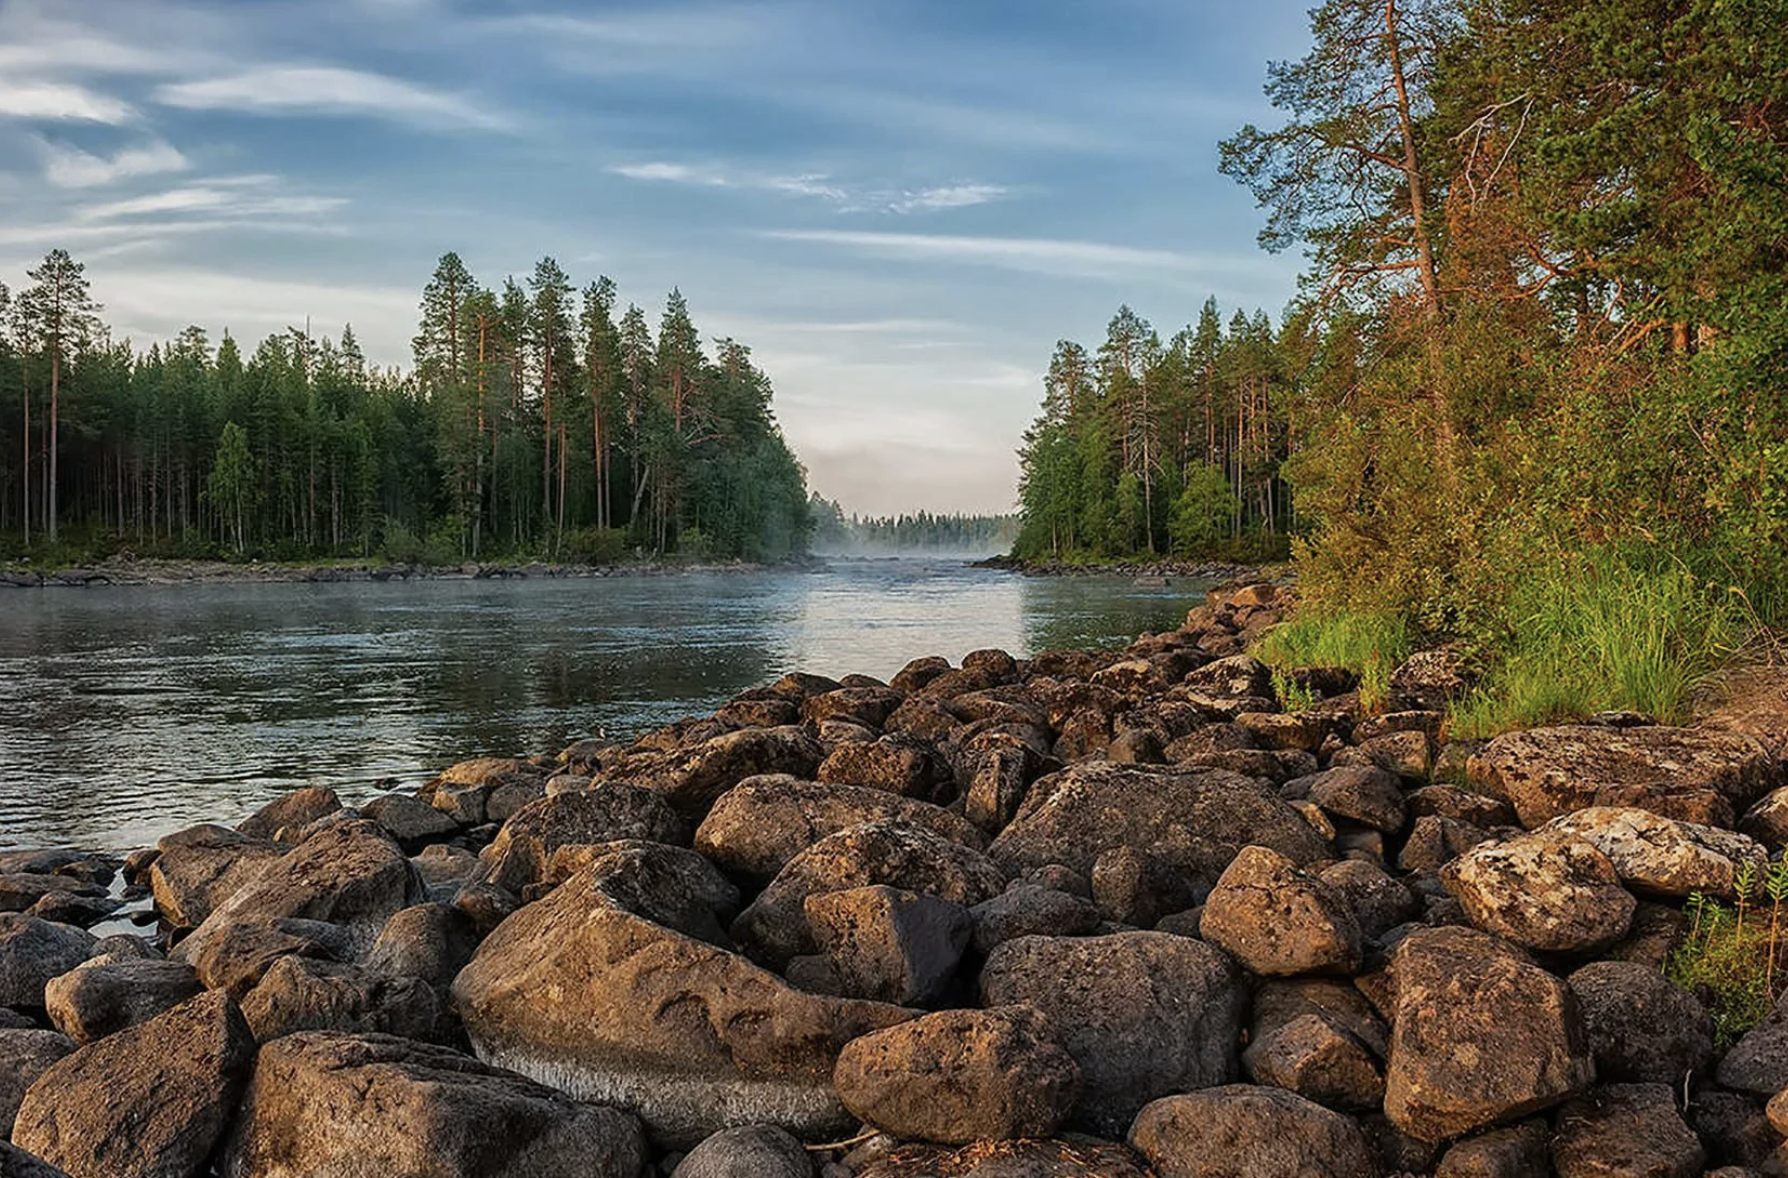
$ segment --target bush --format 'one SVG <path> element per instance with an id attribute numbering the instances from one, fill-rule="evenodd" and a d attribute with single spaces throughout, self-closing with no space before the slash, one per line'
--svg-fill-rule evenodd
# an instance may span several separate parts
<path id="1" fill-rule="evenodd" d="M 570 532 L 565 538 L 564 551 L 568 560 L 590 564 L 603 564 L 612 563 L 620 559 L 626 551 L 626 534 L 624 530 L 591 526 Z"/>
<path id="2" fill-rule="evenodd" d="M 1761 874 L 1750 863 L 1739 875 L 1736 904 L 1729 906 L 1698 893 L 1690 896 L 1686 910 L 1691 920 L 1690 934 L 1666 962 L 1665 975 L 1698 996 L 1713 1019 L 1717 1049 L 1723 1052 L 1741 1036 L 1769 1016 L 1788 983 L 1783 956 L 1788 947 L 1788 926 L 1781 908 L 1788 899 L 1788 864 L 1778 862 Z"/>
<path id="3" fill-rule="evenodd" d="M 1387 701 L 1390 674 L 1411 654 L 1415 638 L 1404 614 L 1389 612 L 1375 613 L 1335 609 L 1302 611 L 1270 631 L 1253 653 L 1275 670 L 1275 686 L 1287 703 L 1299 702 L 1300 691 L 1283 672 L 1309 667 L 1339 667 L 1359 675 L 1361 703 L 1371 711 L 1381 711 Z"/>

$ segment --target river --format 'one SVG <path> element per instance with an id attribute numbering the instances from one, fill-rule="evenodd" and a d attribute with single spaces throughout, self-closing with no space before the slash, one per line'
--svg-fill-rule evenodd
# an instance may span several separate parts
<path id="1" fill-rule="evenodd" d="M 999 647 L 1021 656 L 1047 648 L 1121 644 L 1139 632 L 1176 626 L 1206 585 L 1175 579 L 1166 589 L 1116 577 L 1028 578 L 952 560 L 835 561 L 823 569 L 549 580 L 148 586 L 0 591 L 0 844 L 127 850 L 198 821 L 235 822 L 284 789 L 306 784 L 329 784 L 350 801 L 394 784 L 413 786 L 446 764 L 470 756 L 555 752 L 572 740 L 599 732 L 620 740 L 679 717 L 711 711 L 734 693 L 792 670 L 888 677 L 913 657 Z"/>

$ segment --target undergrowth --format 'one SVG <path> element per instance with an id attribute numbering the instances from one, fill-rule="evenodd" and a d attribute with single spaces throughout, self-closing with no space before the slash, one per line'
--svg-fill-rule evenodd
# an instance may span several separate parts
<path id="1" fill-rule="evenodd" d="M 1309 694 L 1285 673 L 1296 668 L 1323 667 L 1343 668 L 1359 675 L 1361 704 L 1371 711 L 1382 711 L 1388 698 L 1390 673 L 1414 650 L 1415 636 L 1406 618 L 1396 613 L 1304 610 L 1272 629 L 1254 651 L 1256 656 L 1275 670 L 1275 688 L 1293 711 Z"/>
<path id="2" fill-rule="evenodd" d="M 1688 936 L 1666 962 L 1665 975 L 1701 998 L 1713 1021 L 1717 1049 L 1724 1052 L 1746 1032 L 1767 1018 L 1788 985 L 1788 963 L 1783 960 L 1788 944 L 1788 924 L 1781 909 L 1788 900 L 1788 863 L 1777 862 L 1761 872 L 1753 861 L 1741 868 L 1735 884 L 1736 900 L 1731 906 L 1700 893 L 1690 895 L 1685 909 L 1692 923 Z"/>

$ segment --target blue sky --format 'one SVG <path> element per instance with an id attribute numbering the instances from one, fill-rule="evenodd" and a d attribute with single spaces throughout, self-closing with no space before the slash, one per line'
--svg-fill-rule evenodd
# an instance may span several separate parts
<path id="1" fill-rule="evenodd" d="M 1059 337 L 1096 344 L 1111 313 L 1125 301 L 1169 334 L 1214 294 L 1226 308 L 1279 310 L 1292 293 L 1299 259 L 1260 253 L 1252 198 L 1215 171 L 1215 142 L 1246 122 L 1274 119 L 1260 92 L 1266 61 L 1304 53 L 1306 0 L 1205 3 L 1198 0 L 790 0 L 543 4 L 426 0 L 0 0 L 0 278 L 17 287 L 25 268 L 59 245 L 84 262 L 113 329 L 145 345 L 194 322 L 252 343 L 291 324 L 333 335 L 350 321 L 373 361 L 406 365 L 420 290 L 440 253 L 456 249 L 487 285 L 553 255 L 580 284 L 606 273 L 655 319 L 665 292 L 678 285 L 706 336 L 734 335 L 751 345 L 776 386 L 778 416 L 818 491 L 864 513 L 1010 509 L 1017 445 L 1041 398 L 1041 374 Z"/>

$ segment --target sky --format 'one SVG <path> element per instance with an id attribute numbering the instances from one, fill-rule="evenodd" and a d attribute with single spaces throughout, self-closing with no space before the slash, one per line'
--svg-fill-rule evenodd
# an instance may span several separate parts
<path id="1" fill-rule="evenodd" d="M 20 288 L 26 269 L 59 246 L 83 263 L 112 330 L 144 347 L 195 323 L 246 345 L 292 325 L 334 336 L 349 322 L 371 361 L 407 367 L 421 289 L 441 254 L 456 250 L 486 286 L 554 256 L 580 286 L 606 273 L 655 322 L 668 290 L 680 288 L 702 333 L 745 341 L 776 387 L 776 413 L 815 490 L 859 514 L 1012 510 L 1021 433 L 1037 413 L 1050 352 L 1062 337 L 1095 346 L 1122 303 L 1171 335 L 1215 295 L 1225 312 L 1283 309 L 1301 260 L 1259 251 L 1253 198 L 1216 169 L 1216 142 L 1248 122 L 1277 122 L 1261 91 L 1267 60 L 1301 57 L 1309 45 L 1304 0 L 635 0 L 629 3 L 512 3 L 438 0 L 0 0 L 0 281 Z"/>

